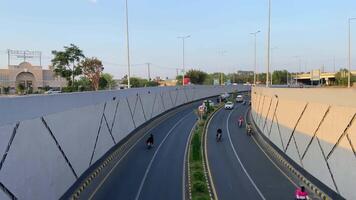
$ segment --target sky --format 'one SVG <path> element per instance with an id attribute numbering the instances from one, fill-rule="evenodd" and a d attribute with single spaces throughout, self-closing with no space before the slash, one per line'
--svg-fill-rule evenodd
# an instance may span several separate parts
<path id="1" fill-rule="evenodd" d="M 266 71 L 268 5 L 268 0 L 128 0 L 129 14 L 130 52 L 133 76 L 147 77 L 147 68 L 144 63 L 151 63 L 151 77 L 172 78 L 176 75 L 176 68 L 182 68 L 182 42 L 177 36 L 192 35 L 186 40 L 185 51 L 186 69 L 198 69 L 210 72 L 223 72 L 227 73 L 239 70 L 253 70 L 253 53 L 254 41 L 251 32 L 262 31 L 257 36 L 257 53 L 258 71 Z M 0 68 L 7 68 L 7 62 L 6 49 L 31 50 L 41 51 L 43 55 L 43 65 L 48 66 L 52 57 L 51 50 L 62 50 L 64 46 L 73 43 L 80 47 L 88 57 L 97 57 L 103 61 L 106 72 L 112 73 L 116 78 L 122 78 L 127 72 L 126 45 L 125 0 L 0 0 Z M 356 17 L 356 0 L 272 0 L 271 32 L 272 64 L 272 70 L 285 69 L 298 72 L 300 59 L 303 72 L 323 67 L 327 71 L 334 71 L 334 61 L 337 68 L 347 67 L 348 17 Z M 356 70 L 356 19 L 352 24 L 352 45 L 354 50 L 352 62 Z"/>

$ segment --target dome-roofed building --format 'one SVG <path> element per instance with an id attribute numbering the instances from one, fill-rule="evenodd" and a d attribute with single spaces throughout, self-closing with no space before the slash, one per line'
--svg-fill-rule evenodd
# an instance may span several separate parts
<path id="1" fill-rule="evenodd" d="M 18 65 L 9 65 L 7 69 L 0 69 L 0 94 L 7 93 L 11 94 L 16 93 L 16 88 L 20 87 L 25 89 L 23 91 L 31 92 L 35 92 L 45 88 L 50 88 L 59 89 L 66 86 L 67 83 L 65 79 L 55 75 L 55 74 L 51 68 L 47 69 L 43 69 L 42 66 L 35 66 L 28 62 L 23 62 Z"/>

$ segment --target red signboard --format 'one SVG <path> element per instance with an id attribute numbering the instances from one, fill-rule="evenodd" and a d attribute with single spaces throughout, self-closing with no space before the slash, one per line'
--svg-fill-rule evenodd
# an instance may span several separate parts
<path id="1" fill-rule="evenodd" d="M 190 78 L 189 77 L 185 77 L 184 80 L 184 85 L 187 85 L 191 83 L 190 80 Z"/>

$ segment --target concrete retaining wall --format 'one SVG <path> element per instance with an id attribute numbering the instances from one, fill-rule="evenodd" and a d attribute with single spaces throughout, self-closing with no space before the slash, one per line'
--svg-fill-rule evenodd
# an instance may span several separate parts
<path id="1" fill-rule="evenodd" d="M 20 199 L 58 199 L 77 179 L 82 173 L 112 147 L 140 125 L 161 113 L 182 104 L 202 98 L 219 94 L 223 92 L 231 92 L 236 89 L 245 90 L 250 89 L 243 86 L 191 86 L 187 87 L 167 87 L 145 88 L 115 91 L 94 92 L 11 98 L 0 98 L 0 199 L 9 199 L 13 197 Z"/>
<path id="2" fill-rule="evenodd" d="M 356 124 L 355 120 L 356 112 L 356 90 L 340 89 L 311 89 L 263 88 L 253 88 L 252 95 L 252 115 L 256 123 L 263 132 L 269 139 L 292 159 L 302 167 L 333 190 L 348 199 L 356 199 L 355 187 L 356 183 Z"/>

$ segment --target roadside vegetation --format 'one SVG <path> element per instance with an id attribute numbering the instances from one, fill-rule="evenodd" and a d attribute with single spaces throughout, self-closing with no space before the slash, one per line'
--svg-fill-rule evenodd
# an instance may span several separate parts
<path id="1" fill-rule="evenodd" d="M 204 169 L 203 161 L 204 157 L 203 150 L 203 138 L 205 129 L 208 121 L 214 112 L 220 105 L 211 106 L 208 104 L 206 104 L 206 111 L 201 117 L 199 121 L 196 126 L 191 139 L 189 157 L 190 179 L 192 200 L 209 200 L 210 198 L 209 191 L 207 183 L 207 177 L 205 176 Z"/>

